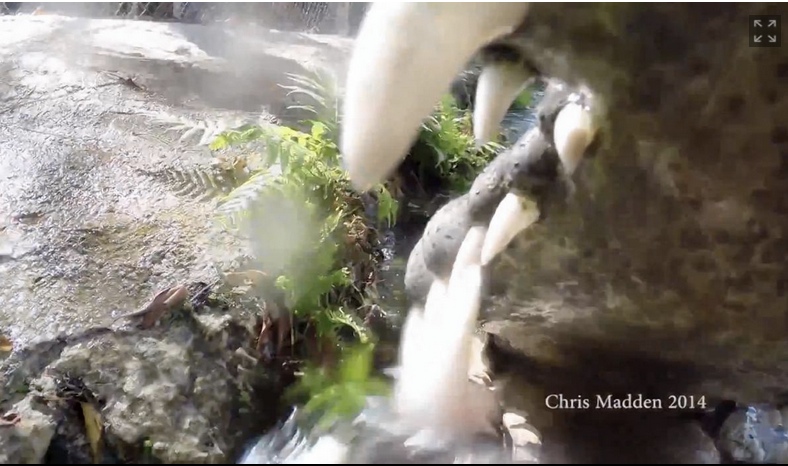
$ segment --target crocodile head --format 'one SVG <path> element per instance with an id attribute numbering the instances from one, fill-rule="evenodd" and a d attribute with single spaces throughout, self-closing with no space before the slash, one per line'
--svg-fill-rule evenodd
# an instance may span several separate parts
<path id="1" fill-rule="evenodd" d="M 754 47 L 749 41 L 751 16 L 788 13 L 782 4 L 740 3 L 707 5 L 683 3 L 614 4 L 592 3 L 382 3 L 372 5 L 358 34 L 347 77 L 341 146 L 346 167 L 357 188 L 365 189 L 389 175 L 406 155 L 422 123 L 456 75 L 475 56 L 485 64 L 475 99 L 474 132 L 481 141 L 493 134 L 503 111 L 524 82 L 535 74 L 590 93 L 594 102 L 594 122 L 602 142 L 595 158 L 587 160 L 574 172 L 576 205 L 565 215 L 546 220 L 536 248 L 508 248 L 508 260 L 493 261 L 491 290 L 504 289 L 520 305 L 507 308 L 509 313 L 529 313 L 560 296 L 561 306 L 517 331 L 512 347 L 534 360 L 598 373 L 632 367 L 631 384 L 673 383 L 669 390 L 687 390 L 690 385 L 709 396 L 761 401 L 778 398 L 788 382 L 788 340 L 784 339 L 788 291 L 788 274 L 785 263 L 788 240 L 788 95 L 785 91 L 788 61 L 777 47 Z M 641 376 L 646 359 L 661 368 L 672 367 L 693 380 Z M 608 360 L 612 367 L 600 368 L 588 362 L 591 353 L 596 365 Z"/>

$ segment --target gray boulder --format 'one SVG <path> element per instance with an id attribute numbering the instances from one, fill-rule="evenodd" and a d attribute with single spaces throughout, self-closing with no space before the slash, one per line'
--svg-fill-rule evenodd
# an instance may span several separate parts
<path id="1" fill-rule="evenodd" d="M 54 455 L 64 443 L 71 462 L 90 463 L 92 459 L 73 400 L 90 393 L 102 422 L 104 455 L 137 458 L 144 450 L 167 463 L 233 463 L 245 438 L 274 420 L 279 383 L 276 372 L 265 368 L 255 345 L 262 319 L 261 304 L 250 298 L 223 303 L 200 295 L 218 281 L 217 271 L 240 268 L 250 248 L 245 237 L 229 234 L 216 221 L 216 195 L 224 193 L 222 186 L 207 186 L 188 174 L 197 172 L 228 176 L 233 172 L 216 161 L 204 144 L 217 132 L 240 124 L 283 115 L 290 101 L 281 85 L 289 73 L 306 74 L 313 66 L 341 71 L 350 44 L 346 39 L 324 36 L 138 21 L 82 19 L 43 14 L 0 17 L 0 284 L 0 335 L 12 341 L 13 352 L 0 354 L 0 416 L 0 463 L 43 463 L 45 454 Z M 183 285 L 189 288 L 188 297 L 152 328 L 139 329 L 134 319 L 112 323 L 117 316 L 145 307 L 160 290 Z"/>

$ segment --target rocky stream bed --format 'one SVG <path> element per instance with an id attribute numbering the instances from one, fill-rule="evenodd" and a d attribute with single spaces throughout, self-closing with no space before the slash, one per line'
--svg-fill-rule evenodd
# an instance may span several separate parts
<path id="1" fill-rule="evenodd" d="M 286 415 L 290 408 L 279 399 L 290 380 L 287 372 L 263 359 L 257 340 L 263 326 L 261 301 L 247 290 L 254 277 L 232 275 L 250 264 L 248 243 L 213 223 L 214 199 L 184 189 L 173 174 L 212 163 L 210 151 L 194 142 L 203 134 L 260 118 L 261 114 L 281 116 L 290 100 L 280 85 L 287 73 L 300 73 L 313 66 L 334 70 L 340 83 L 352 38 L 182 24 L 38 15 L 0 16 L 0 337 L 0 464 L 90 463 L 97 454 L 105 463 L 233 463 L 250 441 Z M 754 463 L 788 463 L 788 439 L 782 426 L 787 413 L 772 407 L 747 407 L 709 400 L 705 409 L 675 410 L 550 409 L 544 401 L 551 395 L 573 393 L 573 386 L 594 384 L 535 367 L 512 352 L 507 327 L 497 319 L 483 325 L 491 367 L 505 413 L 503 419 L 515 463 L 612 462 L 714 464 L 733 459 Z M 405 310 L 401 289 L 403 264 L 423 225 L 424 217 L 392 231 L 394 258 L 382 275 L 389 280 L 382 305 L 392 315 Z M 113 320 L 123 314 L 140 309 L 165 290 L 172 290 L 171 312 L 155 323 L 139 318 Z M 214 122 L 189 141 L 168 130 L 183 121 Z M 100 444 L 91 444 L 90 424 L 103 432 Z M 660 367 L 647 367 L 645 377 L 661 377 Z"/>

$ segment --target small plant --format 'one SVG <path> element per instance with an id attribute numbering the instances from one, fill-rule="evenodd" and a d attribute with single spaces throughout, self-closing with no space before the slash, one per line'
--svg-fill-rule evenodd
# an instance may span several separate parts
<path id="1" fill-rule="evenodd" d="M 390 388 L 387 382 L 371 373 L 374 346 L 369 344 L 361 344 L 345 348 L 337 366 L 333 367 L 308 366 L 304 371 L 301 381 L 288 392 L 288 396 L 293 400 L 304 398 L 308 399 L 304 406 L 304 414 L 315 420 L 317 429 L 328 429 L 338 420 L 356 417 L 363 410 L 367 396 L 384 396 L 390 394 Z"/>
<path id="2" fill-rule="evenodd" d="M 305 408 L 327 423 L 338 416 L 353 415 L 362 405 L 367 394 L 380 392 L 386 384 L 372 375 L 371 357 L 376 340 L 358 311 L 365 307 L 367 289 L 375 284 L 376 263 L 381 257 L 377 242 L 377 226 L 393 226 L 398 214 L 398 204 L 385 185 L 379 185 L 371 192 L 377 201 L 377 217 L 369 220 L 362 197 L 353 189 L 343 168 L 337 142 L 341 121 L 339 117 L 339 100 L 332 81 L 324 75 L 316 74 L 312 77 L 291 75 L 288 95 L 301 98 L 299 104 L 291 106 L 289 110 L 304 112 L 311 117 L 294 128 L 270 122 L 243 126 L 220 133 L 210 145 L 211 150 L 220 151 L 250 145 L 262 148 L 261 166 L 253 171 L 247 180 L 220 200 L 218 211 L 230 227 L 253 226 L 252 236 L 257 255 L 267 263 L 265 271 L 272 279 L 273 287 L 281 293 L 284 304 L 296 321 L 307 322 L 319 344 L 328 341 L 340 355 L 340 360 L 309 365 L 293 390 L 310 397 Z M 349 348 L 342 337 L 350 330 L 358 347 Z M 329 368 L 339 364 L 336 374 Z"/>
<path id="3" fill-rule="evenodd" d="M 284 206 L 297 218 L 293 223 L 316 226 L 308 235 L 308 241 L 299 241 L 299 247 L 279 270 L 274 270 L 276 287 L 284 292 L 285 304 L 295 316 L 312 320 L 320 336 L 335 334 L 338 326 L 351 326 L 361 338 L 368 338 L 361 326 L 348 311 L 348 304 L 356 300 L 347 298 L 372 283 L 361 283 L 364 277 L 353 277 L 351 271 L 357 261 L 374 261 L 374 246 L 367 248 L 366 254 L 357 254 L 360 244 L 374 243 L 375 228 L 367 224 L 362 199 L 352 188 L 341 163 L 336 141 L 339 124 L 336 100 L 327 79 L 290 76 L 297 85 L 288 87 L 291 94 L 309 95 L 315 102 L 314 106 L 301 105 L 292 107 L 313 112 L 315 119 L 306 121 L 307 132 L 276 124 L 249 125 L 222 133 L 211 144 L 211 149 L 220 150 L 248 143 L 259 143 L 264 147 L 263 164 L 246 182 L 228 194 L 219 205 L 219 212 L 234 225 L 253 215 L 256 225 L 266 225 L 267 230 L 275 230 Z M 385 187 L 379 186 L 374 190 L 378 200 L 378 224 L 393 225 L 397 215 L 397 203 Z M 280 238 L 287 241 L 287 231 Z"/>
<path id="4" fill-rule="evenodd" d="M 503 147 L 497 142 L 491 142 L 478 148 L 473 133 L 471 111 L 459 108 L 453 96 L 447 94 L 443 97 L 432 116 L 422 126 L 419 142 L 414 148 L 412 154 L 419 166 L 420 178 L 425 176 L 425 171 L 431 171 L 446 184 L 446 188 L 453 191 L 466 191 L 475 178 Z"/>
<path id="5" fill-rule="evenodd" d="M 543 87 L 543 83 L 536 83 L 526 87 L 515 99 L 512 105 L 512 109 L 532 109 L 534 102 L 535 104 L 536 93 L 539 88 Z"/>
<path id="6" fill-rule="evenodd" d="M 511 142 L 506 136 L 511 130 L 500 132 L 495 140 L 478 148 L 473 133 L 471 104 L 473 88 L 467 81 L 473 81 L 472 71 L 466 71 L 463 83 L 454 91 L 460 93 L 461 103 L 451 94 L 444 95 L 432 114 L 423 124 L 417 141 L 411 149 L 409 160 L 414 173 L 419 180 L 437 182 L 438 190 L 447 190 L 453 192 L 465 192 L 476 177 L 503 148 L 503 144 Z M 520 120 L 527 121 L 532 113 L 535 94 L 542 82 L 536 81 L 521 92 L 512 104 L 509 112 L 501 126 L 506 126 L 515 121 L 514 127 L 522 126 Z"/>

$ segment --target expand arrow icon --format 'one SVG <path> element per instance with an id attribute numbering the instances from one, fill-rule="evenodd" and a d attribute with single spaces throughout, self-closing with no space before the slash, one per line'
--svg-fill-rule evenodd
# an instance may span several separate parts
<path id="1" fill-rule="evenodd" d="M 777 41 L 777 36 L 767 35 L 769 36 L 767 36 L 770 43 L 776 43 Z"/>
<path id="2" fill-rule="evenodd" d="M 762 36 L 760 35 L 756 36 L 754 36 L 754 42 L 756 43 L 760 43 L 761 41 Z"/>
<path id="3" fill-rule="evenodd" d="M 756 18 L 753 22 L 755 27 L 761 27 L 762 25 L 761 20 L 757 19 Z"/>
<path id="4" fill-rule="evenodd" d="M 777 27 L 777 20 L 775 19 L 770 19 L 768 23 L 768 27 Z"/>

